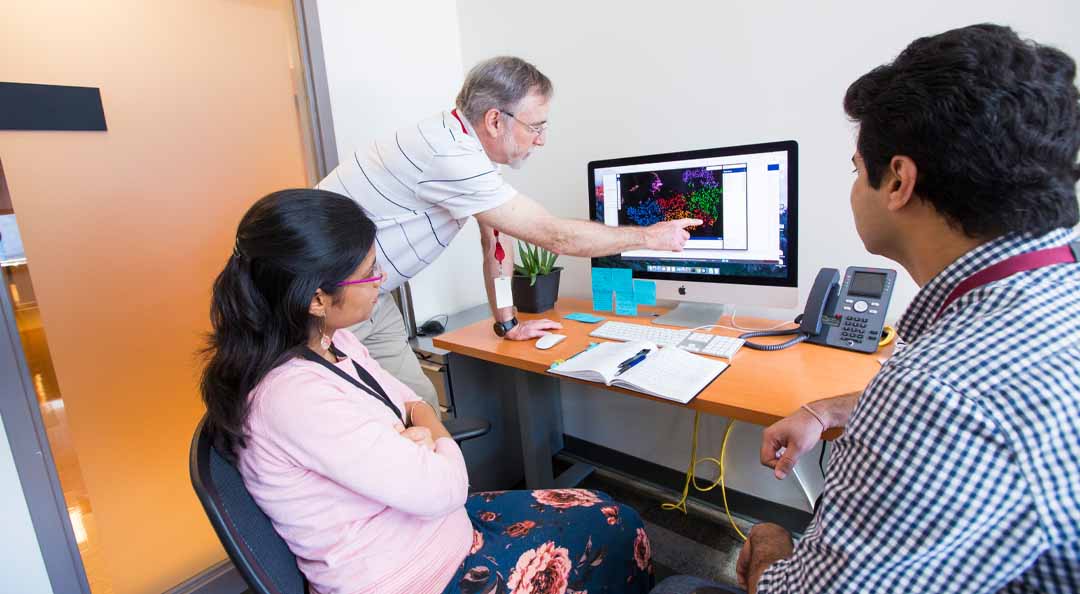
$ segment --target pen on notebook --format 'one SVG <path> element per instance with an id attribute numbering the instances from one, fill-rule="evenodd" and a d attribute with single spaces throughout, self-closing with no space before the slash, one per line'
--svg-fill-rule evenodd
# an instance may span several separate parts
<path id="1" fill-rule="evenodd" d="M 650 349 L 646 348 L 639 350 L 638 352 L 619 363 L 618 367 L 621 368 L 625 366 L 638 357 L 644 355 L 648 353 Z"/>
<path id="2" fill-rule="evenodd" d="M 619 375 L 641 362 L 648 356 L 649 349 L 644 349 L 634 356 L 620 364 L 615 375 Z"/>

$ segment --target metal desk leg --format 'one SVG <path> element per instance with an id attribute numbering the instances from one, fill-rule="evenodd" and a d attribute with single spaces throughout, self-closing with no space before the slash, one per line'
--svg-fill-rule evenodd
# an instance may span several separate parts
<path id="1" fill-rule="evenodd" d="M 593 466 L 577 463 L 558 477 L 553 477 L 552 456 L 563 448 L 563 432 L 560 384 L 558 380 L 533 373 L 517 370 L 515 374 L 516 397 L 526 486 L 531 489 L 573 487 L 592 472 Z"/>

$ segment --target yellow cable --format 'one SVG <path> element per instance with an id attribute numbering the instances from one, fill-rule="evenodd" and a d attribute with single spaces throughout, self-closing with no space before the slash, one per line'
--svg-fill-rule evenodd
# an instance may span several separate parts
<path id="1" fill-rule="evenodd" d="M 734 419 L 729 419 L 722 442 L 720 458 L 720 478 L 721 488 L 725 511 L 732 526 L 738 535 L 746 542 L 747 536 L 738 528 L 730 512 L 726 496 L 725 474 L 724 459 L 725 461 L 726 446 L 728 439 L 734 426 Z"/>
<path id="2" fill-rule="evenodd" d="M 739 536 L 745 541 L 747 538 L 735 523 L 730 511 L 726 497 L 725 474 L 724 460 L 726 451 L 726 445 L 735 421 L 729 418 L 724 434 L 719 460 L 712 457 L 697 459 L 698 431 L 700 412 L 695 411 L 692 435 L 692 444 L 690 461 L 681 499 L 676 503 L 662 503 L 662 510 L 678 510 L 685 514 L 687 513 L 686 503 L 691 485 L 699 492 L 706 492 L 714 489 L 718 484 L 721 488 L 722 496 L 725 512 L 731 525 Z M 720 473 L 716 481 L 706 487 L 698 486 L 696 479 L 696 466 L 703 462 L 713 462 L 719 467 Z"/>
<path id="3" fill-rule="evenodd" d="M 887 345 L 892 342 L 895 338 L 897 333 L 893 327 L 889 325 L 885 325 L 883 328 L 883 333 L 881 338 L 878 344 L 878 347 L 882 347 Z"/>

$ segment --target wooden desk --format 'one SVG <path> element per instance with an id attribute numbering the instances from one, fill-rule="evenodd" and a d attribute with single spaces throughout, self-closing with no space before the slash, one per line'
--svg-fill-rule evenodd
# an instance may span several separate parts
<path id="1" fill-rule="evenodd" d="M 882 354 L 865 354 L 804 343 L 788 349 L 771 352 L 755 351 L 744 347 L 737 353 L 732 364 L 698 396 L 686 405 L 592 382 L 579 382 L 607 390 L 760 425 L 769 425 L 798 409 L 800 405 L 817 400 L 861 391 L 880 368 L 878 359 Z M 571 485 L 588 473 L 586 468 L 577 469 L 558 479 L 551 477 L 550 457 L 561 446 L 547 439 L 553 421 L 561 426 L 561 406 L 558 402 L 558 381 L 580 381 L 545 373 L 555 360 L 568 358 L 599 339 L 587 335 L 600 324 L 589 324 L 563 319 L 563 315 L 574 312 L 591 312 L 591 302 L 580 299 L 562 298 L 554 310 L 540 314 L 519 314 L 519 320 L 547 318 L 560 322 L 568 338 L 549 350 L 535 349 L 535 341 L 509 341 L 494 336 L 491 318 L 434 338 L 433 345 L 451 352 L 521 370 L 515 380 L 527 483 L 530 488 Z M 635 323 L 650 324 L 653 317 L 646 314 L 665 312 L 662 308 L 640 307 L 638 318 L 605 314 L 606 319 Z M 749 327 L 770 327 L 778 322 L 751 318 L 739 318 L 739 324 Z M 734 335 L 740 332 L 715 328 L 712 333 Z M 789 337 L 761 340 L 761 342 L 779 342 Z M 730 320 L 726 315 L 720 322 L 730 326 Z"/>

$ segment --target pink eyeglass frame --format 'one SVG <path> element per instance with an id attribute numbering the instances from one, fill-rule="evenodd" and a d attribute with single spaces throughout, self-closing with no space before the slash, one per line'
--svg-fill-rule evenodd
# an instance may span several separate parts
<path id="1" fill-rule="evenodd" d="M 377 275 L 361 279 L 349 281 L 343 281 L 336 284 L 336 286 L 343 286 L 372 283 L 384 280 L 386 275 L 384 271 L 377 267 L 378 273 Z"/>

